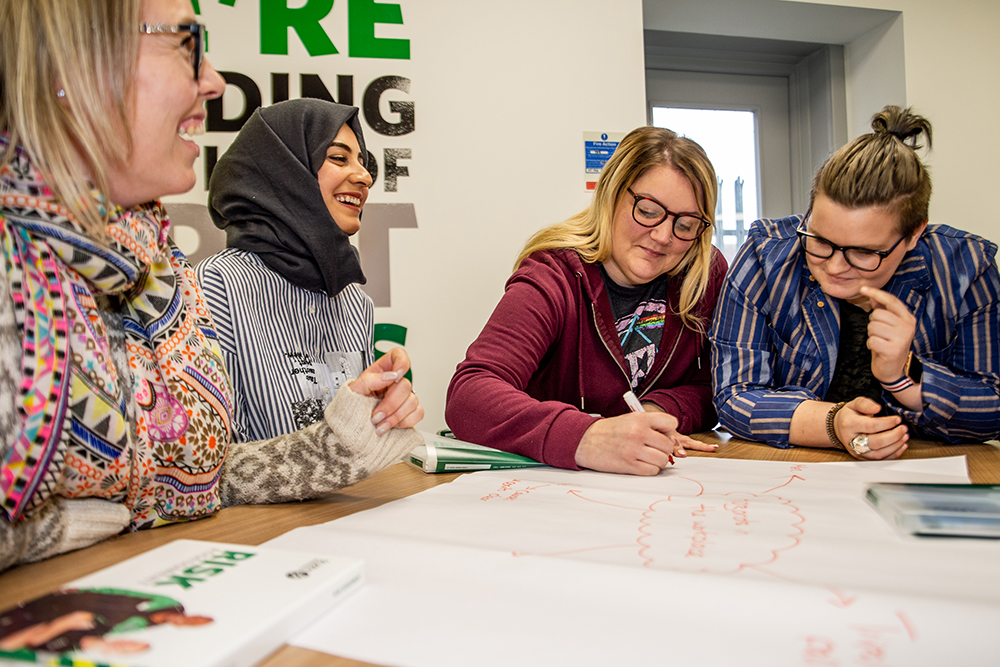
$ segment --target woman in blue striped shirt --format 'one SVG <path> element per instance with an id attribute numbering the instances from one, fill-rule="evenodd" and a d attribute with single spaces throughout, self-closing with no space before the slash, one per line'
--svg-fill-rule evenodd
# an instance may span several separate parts
<path id="1" fill-rule="evenodd" d="M 257 110 L 216 165 L 210 183 L 210 212 L 216 225 L 227 232 L 227 249 L 201 262 L 197 273 L 215 323 L 217 335 L 236 398 L 233 425 L 236 441 L 256 441 L 298 431 L 320 421 L 338 390 L 373 364 L 373 303 L 358 285 L 365 282 L 358 255 L 348 238 L 360 229 L 361 212 L 373 180 L 365 166 L 367 154 L 357 108 L 315 99 L 295 99 Z M 398 379 L 387 387 L 382 400 L 371 413 L 378 435 L 393 427 L 411 427 L 423 417 L 423 410 L 404 375 L 410 362 L 403 348 L 393 348 L 373 370 L 394 373 Z"/>
<path id="2" fill-rule="evenodd" d="M 995 259 L 995 243 L 944 225 L 927 225 L 931 180 L 917 153 L 921 134 L 930 146 L 932 129 L 927 119 L 889 105 L 872 119 L 873 133 L 863 135 L 829 157 L 815 177 L 807 215 L 755 222 L 727 277 L 712 326 L 715 402 L 723 425 L 738 436 L 778 446 L 843 447 L 858 459 L 894 459 L 904 454 L 910 437 L 941 439 L 950 442 L 982 441 L 1000 433 L 1000 280 Z"/>

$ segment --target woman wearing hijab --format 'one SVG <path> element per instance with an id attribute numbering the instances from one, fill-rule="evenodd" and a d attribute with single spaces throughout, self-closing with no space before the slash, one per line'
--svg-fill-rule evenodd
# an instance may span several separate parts
<path id="1" fill-rule="evenodd" d="M 294 432 L 322 419 L 323 412 L 346 381 L 359 376 L 373 361 L 373 301 L 358 287 L 366 281 L 349 236 L 360 229 L 361 212 L 373 179 L 365 167 L 366 151 L 357 108 L 314 99 L 296 99 L 257 110 L 216 165 L 210 183 L 210 211 L 216 225 L 227 232 L 227 249 L 201 263 L 198 270 L 236 397 L 233 426 L 236 440 L 256 440 Z M 394 427 L 413 427 L 424 413 L 404 376 L 410 364 L 403 348 L 395 348 L 379 361 L 379 369 L 396 377 L 371 415 L 379 436 Z"/>

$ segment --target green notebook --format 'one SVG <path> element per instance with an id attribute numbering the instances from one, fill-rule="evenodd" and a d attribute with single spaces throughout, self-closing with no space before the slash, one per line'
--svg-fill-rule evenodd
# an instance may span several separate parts
<path id="1" fill-rule="evenodd" d="M 544 464 L 527 457 L 443 436 L 418 431 L 424 439 L 424 444 L 417 447 L 409 454 L 408 461 L 426 473 L 436 473 L 518 468 L 543 466 Z"/>

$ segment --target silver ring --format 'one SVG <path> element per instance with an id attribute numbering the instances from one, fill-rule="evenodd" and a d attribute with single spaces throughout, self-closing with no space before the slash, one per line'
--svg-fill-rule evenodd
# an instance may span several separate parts
<path id="1" fill-rule="evenodd" d="M 871 449 L 868 444 L 868 434 L 860 434 L 850 441 L 850 445 L 855 454 L 860 456 L 871 451 Z"/>

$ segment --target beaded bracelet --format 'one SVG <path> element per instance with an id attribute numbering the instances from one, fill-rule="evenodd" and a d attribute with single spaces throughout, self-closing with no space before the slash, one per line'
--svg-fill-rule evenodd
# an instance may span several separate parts
<path id="1" fill-rule="evenodd" d="M 829 412 L 826 419 L 826 430 L 832 444 L 837 447 L 846 450 L 845 445 L 841 442 L 836 433 L 834 423 L 834 419 L 837 413 L 846 405 L 845 400 L 836 404 Z"/>

